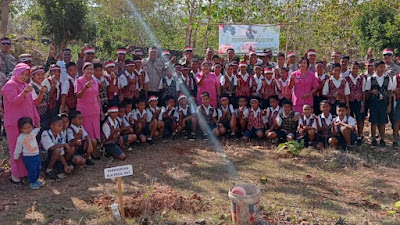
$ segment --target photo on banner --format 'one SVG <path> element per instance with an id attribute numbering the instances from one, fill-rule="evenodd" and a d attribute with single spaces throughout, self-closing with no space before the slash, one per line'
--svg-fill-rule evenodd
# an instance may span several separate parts
<path id="1" fill-rule="evenodd" d="M 219 25 L 219 54 L 226 54 L 226 50 L 230 48 L 234 49 L 236 54 L 245 54 L 251 51 L 260 52 L 267 48 L 271 49 L 273 52 L 277 52 L 279 49 L 280 25 Z"/>

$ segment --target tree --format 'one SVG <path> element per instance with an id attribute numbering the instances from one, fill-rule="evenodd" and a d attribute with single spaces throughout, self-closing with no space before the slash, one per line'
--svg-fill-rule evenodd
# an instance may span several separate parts
<path id="1" fill-rule="evenodd" d="M 48 36 L 54 41 L 54 45 L 58 47 L 59 49 L 68 45 L 71 41 L 76 40 L 81 40 L 82 37 L 86 37 L 83 34 L 84 30 L 87 11 L 87 0 L 38 0 L 40 11 L 35 15 L 34 19 L 38 20 L 42 22 L 43 29 L 41 30 L 42 34 Z"/>
<path id="2" fill-rule="evenodd" d="M 361 4 L 359 8 L 359 14 L 355 16 L 354 26 L 358 34 L 358 40 L 361 46 L 365 51 L 369 47 L 375 47 L 376 50 L 379 51 L 387 47 L 390 47 L 394 49 L 396 53 L 399 53 L 400 39 L 400 14 L 396 11 L 396 7 L 393 7 L 388 0 L 374 0 L 370 1 L 367 1 Z"/>
<path id="3" fill-rule="evenodd" d="M 2 0 L 1 18 L 1 32 L 0 36 L 2 37 L 7 35 L 8 24 L 9 22 L 10 4 L 13 0 Z"/>

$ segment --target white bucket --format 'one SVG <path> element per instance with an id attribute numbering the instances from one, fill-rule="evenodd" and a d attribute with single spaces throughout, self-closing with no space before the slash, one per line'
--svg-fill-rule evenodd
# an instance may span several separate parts
<path id="1" fill-rule="evenodd" d="M 257 186 L 250 184 L 240 184 L 230 188 L 228 195 L 231 200 L 232 207 L 231 205 L 232 220 L 234 224 L 243 225 L 255 224 L 256 215 L 259 211 L 258 209 L 261 196 L 260 190 Z M 234 187 L 240 187 L 244 189 L 247 195 L 238 195 L 231 192 Z"/>

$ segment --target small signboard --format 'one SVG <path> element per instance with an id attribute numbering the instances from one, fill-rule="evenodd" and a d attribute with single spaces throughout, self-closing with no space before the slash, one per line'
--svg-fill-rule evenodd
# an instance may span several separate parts
<path id="1" fill-rule="evenodd" d="M 121 177 L 133 175 L 133 169 L 132 165 L 123 165 L 125 166 L 120 166 L 116 167 L 106 168 L 104 169 L 105 179 L 109 179 L 119 177 Z"/>

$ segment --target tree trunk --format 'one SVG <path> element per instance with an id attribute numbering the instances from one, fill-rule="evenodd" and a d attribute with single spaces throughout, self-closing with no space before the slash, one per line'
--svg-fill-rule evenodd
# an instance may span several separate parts
<path id="1" fill-rule="evenodd" d="M 9 16 L 10 10 L 9 6 L 12 1 L 13 0 L 2 0 L 1 23 L 1 34 L 0 36 L 3 37 L 7 35 L 8 24 L 9 20 Z"/>
<path id="2" fill-rule="evenodd" d="M 190 46 L 190 45 L 192 34 L 191 23 L 192 25 L 195 10 L 195 6 L 196 0 L 192 0 L 190 3 L 189 12 L 189 16 L 188 23 L 186 29 L 186 35 L 185 46 Z"/>
<path id="3" fill-rule="evenodd" d="M 208 18 L 205 34 L 204 38 L 205 38 L 204 42 L 204 46 L 203 55 L 205 50 L 206 49 L 208 48 L 208 33 L 210 25 L 211 19 L 211 14 L 212 0 L 209 0 Z"/>

